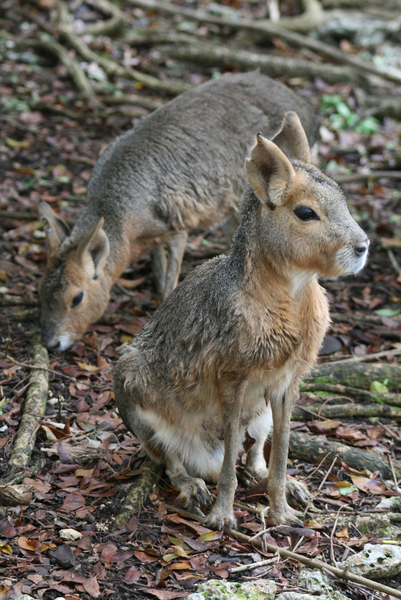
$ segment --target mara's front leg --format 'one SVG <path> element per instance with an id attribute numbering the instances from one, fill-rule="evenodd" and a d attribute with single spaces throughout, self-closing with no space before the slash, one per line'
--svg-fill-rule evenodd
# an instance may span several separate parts
<path id="1" fill-rule="evenodd" d="M 291 508 L 288 504 L 286 496 L 286 474 L 290 429 L 290 421 L 294 406 L 298 396 L 299 382 L 298 378 L 293 381 L 285 392 L 280 394 L 274 391 L 269 395 L 270 399 L 273 417 L 273 426 L 272 445 L 269 463 L 268 488 L 270 504 L 268 516 L 269 521 L 275 524 L 282 524 L 298 526 L 303 525 L 302 518 L 302 514 Z"/>
<path id="2" fill-rule="evenodd" d="M 205 520 L 206 525 L 211 528 L 220 530 L 225 527 L 236 529 L 237 525 L 233 509 L 234 496 L 237 485 L 236 468 L 236 461 L 239 444 L 239 426 L 244 394 L 244 383 L 229 383 L 221 381 L 219 384 L 219 396 L 222 407 L 224 422 L 224 456 L 223 463 L 218 483 L 217 494 L 217 499 L 210 513 Z"/>

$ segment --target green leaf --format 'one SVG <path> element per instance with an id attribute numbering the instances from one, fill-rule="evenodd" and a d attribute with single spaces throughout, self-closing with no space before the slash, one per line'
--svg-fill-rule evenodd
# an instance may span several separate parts
<path id="1" fill-rule="evenodd" d="M 385 384 L 382 383 L 378 381 L 372 381 L 370 385 L 370 392 L 375 393 L 386 393 L 389 391 Z"/>
<path id="2" fill-rule="evenodd" d="M 394 309 L 388 308 L 379 309 L 375 311 L 374 310 L 375 314 L 386 317 L 392 317 L 397 315 L 401 313 L 401 307 L 399 307 Z"/>

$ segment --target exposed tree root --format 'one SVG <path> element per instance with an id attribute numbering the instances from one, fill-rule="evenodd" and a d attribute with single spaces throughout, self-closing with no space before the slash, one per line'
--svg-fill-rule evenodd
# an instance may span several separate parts
<path id="1" fill-rule="evenodd" d="M 145 457 L 140 467 L 144 472 L 135 478 L 128 491 L 122 507 L 116 518 L 116 527 L 121 528 L 128 522 L 133 515 L 139 513 L 149 493 L 162 475 L 165 466 L 156 463 L 148 457 Z"/>
<path id="2" fill-rule="evenodd" d="M 312 373 L 305 378 L 306 382 L 312 379 L 317 383 L 340 384 L 362 389 L 369 389 L 370 385 L 373 381 L 378 381 L 382 383 L 387 379 L 387 388 L 398 388 L 401 384 L 401 367 L 397 365 L 383 364 L 362 364 L 356 363 L 336 364 L 324 363 L 316 366 Z"/>
<path id="3" fill-rule="evenodd" d="M 36 434 L 45 413 L 48 391 L 48 374 L 49 360 L 47 350 L 41 343 L 37 332 L 32 339 L 32 371 L 30 377 L 30 384 L 26 396 L 23 413 L 15 440 L 13 450 L 9 462 L 11 468 L 11 472 L 8 480 L 22 471 L 26 470 L 36 441 Z"/>
<path id="4" fill-rule="evenodd" d="M 367 400 L 382 405 L 401 406 L 401 394 L 391 393 L 376 393 L 358 388 L 335 383 L 325 383 L 321 382 L 311 383 L 306 383 L 302 382 L 300 387 L 301 391 L 308 393 L 309 392 L 328 392 L 336 395 L 349 396 L 355 399 Z"/>
<path id="5" fill-rule="evenodd" d="M 388 463 L 383 460 L 379 455 L 373 452 L 347 446 L 347 445 L 321 438 L 319 436 L 296 432 L 291 432 L 289 453 L 291 457 L 304 461 L 318 464 L 323 460 L 323 464 L 330 464 L 337 455 L 350 467 L 360 471 L 364 469 L 368 469 L 373 472 L 379 470 L 383 477 L 387 479 L 392 478 L 392 471 Z M 393 463 L 397 477 L 401 478 L 401 466 Z"/>
<path id="6" fill-rule="evenodd" d="M 298 405 L 294 410 L 292 417 L 295 420 L 309 420 L 313 419 L 317 416 L 328 419 L 363 417 L 361 418 L 380 417 L 385 417 L 397 419 L 401 419 L 401 409 L 393 406 L 389 406 L 352 404 L 330 405 L 324 405 L 320 404 L 308 405 Z"/>

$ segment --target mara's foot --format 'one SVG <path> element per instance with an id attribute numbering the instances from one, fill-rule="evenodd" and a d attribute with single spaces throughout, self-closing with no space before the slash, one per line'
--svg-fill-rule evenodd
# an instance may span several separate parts
<path id="1" fill-rule="evenodd" d="M 205 517 L 204 522 L 206 526 L 213 530 L 221 530 L 226 527 L 230 529 L 237 529 L 237 522 L 232 509 L 228 511 L 219 507 L 215 505 L 207 516 Z"/>
<path id="2" fill-rule="evenodd" d="M 270 507 L 267 514 L 267 521 L 274 525 L 283 525 L 295 527 L 304 527 L 303 518 L 303 514 L 287 505 L 280 510 L 278 509 L 274 510 Z"/>
<path id="3" fill-rule="evenodd" d="M 204 516 L 200 508 L 202 506 L 210 505 L 213 499 L 205 483 L 202 479 L 198 478 L 187 477 L 185 480 L 181 479 L 179 483 L 179 489 L 180 493 L 177 499 L 182 505 L 200 516 Z"/>
<path id="4" fill-rule="evenodd" d="M 288 504 L 293 507 L 297 506 L 300 504 L 305 505 L 309 501 L 310 497 L 309 491 L 306 485 L 301 481 L 299 481 L 293 477 L 287 476 L 286 479 L 286 496 Z"/>

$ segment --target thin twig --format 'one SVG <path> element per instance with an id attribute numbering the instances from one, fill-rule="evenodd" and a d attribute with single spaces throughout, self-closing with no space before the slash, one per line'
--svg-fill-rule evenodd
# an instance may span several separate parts
<path id="1" fill-rule="evenodd" d="M 401 355 L 401 349 L 391 349 L 389 350 L 383 351 L 376 353 L 370 354 L 363 356 L 354 356 L 351 358 L 344 359 L 333 361 L 328 361 L 328 364 L 332 365 L 348 363 L 365 362 L 386 356 L 390 354 L 394 356 Z"/>
<path id="2" fill-rule="evenodd" d="M 72 377 L 57 371 L 41 366 L 36 366 L 35 364 L 31 365 L 32 364 L 22 363 L 17 361 L 11 357 L 4 354 L 4 353 L 0 352 L 0 356 L 5 359 L 18 366 L 31 369 L 42 370 L 55 375 L 65 378 L 74 382 L 79 382 L 75 377 Z M 87 386 L 92 388 L 91 384 L 81 381 L 79 383 Z"/>
<path id="3" fill-rule="evenodd" d="M 277 553 L 276 553 L 273 558 L 267 559 L 266 559 L 249 564 L 243 565 L 229 569 L 230 574 L 231 573 L 236 573 L 251 569 L 253 569 L 262 566 L 273 564 L 278 562 L 279 558 L 279 554 Z"/>
<path id="4" fill-rule="evenodd" d="M 313 501 L 318 495 L 327 478 L 334 466 L 338 458 L 338 455 L 336 455 L 333 460 L 329 468 L 324 477 L 317 490 L 313 497 L 310 498 L 308 502 L 304 511 L 305 516 L 307 512 L 310 505 Z"/>

